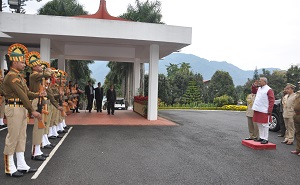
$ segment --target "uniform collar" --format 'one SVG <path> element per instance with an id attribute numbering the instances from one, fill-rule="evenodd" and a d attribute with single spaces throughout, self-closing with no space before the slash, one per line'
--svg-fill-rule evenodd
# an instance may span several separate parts
<path id="1" fill-rule="evenodd" d="M 21 72 L 16 69 L 12 67 L 10 67 L 11 70 L 16 73 L 20 73 Z"/>

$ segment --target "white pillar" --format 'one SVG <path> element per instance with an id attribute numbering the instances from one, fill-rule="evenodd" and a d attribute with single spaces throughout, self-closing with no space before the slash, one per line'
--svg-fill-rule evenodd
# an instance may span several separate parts
<path id="1" fill-rule="evenodd" d="M 149 71 L 149 75 L 148 102 L 148 112 L 147 119 L 150 120 L 157 120 L 158 106 L 157 104 L 158 100 L 158 74 L 159 54 L 159 46 L 155 44 L 151 44 L 153 45 L 150 45 L 150 52 Z"/>
<path id="2" fill-rule="evenodd" d="M 63 55 L 58 55 L 58 69 L 65 71 L 65 56 Z"/>
<path id="3" fill-rule="evenodd" d="M 41 58 L 43 61 L 50 62 L 50 56 L 51 44 L 51 40 L 47 38 L 41 38 L 40 41 L 40 52 Z"/>
<path id="4" fill-rule="evenodd" d="M 133 95 L 136 96 L 138 95 L 138 90 L 140 87 L 140 59 L 136 59 L 133 66 L 134 70 L 133 85 Z"/>

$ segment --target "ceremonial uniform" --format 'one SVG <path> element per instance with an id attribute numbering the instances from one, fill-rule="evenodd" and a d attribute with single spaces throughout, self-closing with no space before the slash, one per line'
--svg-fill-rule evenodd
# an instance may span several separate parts
<path id="1" fill-rule="evenodd" d="M 51 88 L 50 87 L 50 79 L 49 77 L 46 81 L 47 83 L 46 88 L 47 96 L 47 100 L 45 100 L 45 104 L 47 104 L 48 112 L 48 113 L 45 119 L 45 125 L 46 127 L 44 131 L 42 143 L 42 148 L 52 148 L 54 145 L 48 140 L 48 136 L 49 132 L 51 119 L 53 112 L 59 108 L 58 102 L 56 101 L 54 97 L 54 93 L 53 93 Z M 42 61 L 41 62 L 42 66 L 43 66 L 45 70 L 45 68 L 50 68 L 50 64 L 48 62 Z"/>
<path id="2" fill-rule="evenodd" d="M 38 97 L 40 95 L 38 93 L 34 93 L 29 90 L 23 77 L 19 70 L 23 70 L 25 66 L 24 58 L 27 53 L 27 48 L 20 44 L 14 44 L 9 47 L 8 53 L 11 64 L 7 66 L 10 66 L 10 70 L 4 79 L 3 86 L 5 90 L 6 98 L 8 103 L 5 107 L 5 113 L 7 120 L 8 133 L 5 140 L 4 154 L 5 172 L 8 175 L 18 177 L 23 176 L 23 172 L 33 172 L 37 169 L 32 169 L 26 164 L 24 156 L 26 141 L 27 117 L 28 111 L 34 113 L 35 116 L 40 116 L 33 108 L 29 99 L 33 99 Z M 16 152 L 17 162 L 17 167 L 15 166 L 13 156 Z M 18 67 L 16 69 L 12 67 Z"/>
<path id="3" fill-rule="evenodd" d="M 3 79 L 2 72 L 0 69 L 0 128 L 5 127 L 6 127 L 6 126 L 3 121 L 4 117 L 5 105 L 5 99 L 3 85 Z"/>
<path id="4" fill-rule="evenodd" d="M 294 102 L 294 109 L 295 113 L 293 117 L 295 129 L 295 133 L 296 145 L 297 143 L 296 148 L 296 150 L 295 151 L 291 151 L 291 153 L 296 154 L 298 154 L 300 157 L 300 91 L 297 91 Z M 299 82 L 298 83 L 299 85 Z"/>
<path id="5" fill-rule="evenodd" d="M 52 109 L 53 111 L 50 120 L 50 124 L 49 129 L 48 138 L 53 139 L 55 139 L 60 136 L 59 135 L 57 132 L 57 126 L 59 122 L 59 116 L 61 111 L 57 109 Z M 56 83 L 51 83 L 50 86 L 52 92 L 56 102 L 59 102 L 60 98 L 59 90 L 58 88 L 58 84 Z M 59 106 L 61 106 L 60 104 Z"/>
<path id="6" fill-rule="evenodd" d="M 247 99 L 247 108 L 246 115 L 248 123 L 249 136 L 250 137 L 245 139 L 248 140 L 252 140 L 257 139 L 259 134 L 258 132 L 258 128 L 256 123 L 253 123 L 253 117 L 254 111 L 252 109 L 253 103 L 255 99 L 255 94 L 252 93 L 248 95 L 246 101 Z"/>
<path id="7" fill-rule="evenodd" d="M 282 142 L 286 142 L 292 144 L 294 140 L 295 129 L 293 117 L 295 113 L 294 110 L 294 102 L 296 95 L 295 93 L 291 93 L 293 94 L 289 94 L 285 95 L 284 99 L 287 101 L 283 102 L 283 116 L 286 130 L 285 135 L 285 140 Z"/>
<path id="8" fill-rule="evenodd" d="M 33 72 L 30 74 L 29 79 L 29 87 L 30 91 L 39 93 L 38 92 L 40 91 L 40 87 L 42 82 L 42 78 L 47 78 L 51 77 L 51 73 L 47 71 L 42 71 L 42 69 L 40 59 L 40 55 L 38 52 L 34 52 L 34 51 L 29 53 L 26 61 L 27 65 L 33 69 Z M 38 123 L 38 119 L 34 118 L 34 123 L 32 135 L 32 159 L 36 160 L 40 160 L 43 161 L 48 156 L 42 153 L 40 144 L 41 145 L 45 127 L 41 128 L 39 128 Z M 38 97 L 32 101 L 32 105 L 36 111 L 38 108 L 38 103 L 44 103 L 44 97 Z M 44 123 L 44 114 L 42 114 L 43 118 L 42 117 Z M 41 72 L 39 71 L 37 70 L 41 70 Z"/>

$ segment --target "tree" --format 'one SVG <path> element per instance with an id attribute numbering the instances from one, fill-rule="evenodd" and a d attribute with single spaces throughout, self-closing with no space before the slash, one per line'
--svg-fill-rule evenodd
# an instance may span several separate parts
<path id="1" fill-rule="evenodd" d="M 286 85 L 286 72 L 284 71 L 280 71 L 276 70 L 269 76 L 268 81 L 268 85 L 273 89 L 275 96 L 281 92 Z"/>
<path id="2" fill-rule="evenodd" d="M 296 85 L 300 80 L 300 68 L 298 66 L 294 65 L 293 65 L 287 70 L 286 75 L 286 82 L 289 83 L 293 84 L 297 86 L 296 89 L 297 90 L 299 90 L 298 85 Z"/>
<path id="3" fill-rule="evenodd" d="M 84 10 L 83 5 L 79 4 L 76 0 L 52 0 L 44 5 L 43 7 L 38 10 L 38 14 L 42 15 L 46 15 L 65 16 L 85 15 L 88 13 L 88 12 Z"/>
<path id="4" fill-rule="evenodd" d="M 87 14 L 87 11 L 84 10 L 82 5 L 78 4 L 76 0 L 52 0 L 54 1 L 50 1 L 38 10 L 38 14 L 43 15 L 69 16 L 82 15 Z M 69 60 L 67 61 L 66 62 L 66 70 L 69 75 L 69 79 L 76 80 L 80 88 L 83 88 L 88 80 L 94 80 L 90 78 L 91 71 L 89 69 L 88 64 L 94 63 L 94 61 L 80 60 Z M 51 65 L 56 67 L 57 69 L 57 60 L 54 60 L 51 64 Z"/>
<path id="5" fill-rule="evenodd" d="M 189 63 L 183 63 L 185 62 L 178 64 L 170 64 L 167 68 L 168 79 L 170 83 L 171 97 L 171 102 L 172 106 L 174 103 L 184 103 L 182 98 L 186 91 L 189 83 L 192 79 L 194 76 L 194 74 L 190 71 L 190 67 Z M 180 64 L 180 68 L 179 66 Z"/>
<path id="6" fill-rule="evenodd" d="M 171 89 L 169 81 L 165 75 L 163 74 L 159 74 L 158 77 L 158 98 L 160 98 L 162 102 L 166 103 L 167 105 L 171 104 L 171 93 L 170 89 Z"/>
<path id="7" fill-rule="evenodd" d="M 258 80 L 259 78 L 259 74 L 258 73 L 257 66 L 254 71 L 253 78 L 253 80 Z"/>
<path id="8" fill-rule="evenodd" d="M 196 104 L 201 103 L 201 94 L 199 89 L 195 80 L 191 80 L 188 85 L 188 87 L 184 95 L 183 94 L 184 102 L 185 104 L 189 104 L 196 103 Z"/>
<path id="9" fill-rule="evenodd" d="M 134 6 L 130 4 L 128 5 L 127 12 L 119 16 L 122 18 L 129 20 L 138 22 L 155 23 L 163 24 L 163 22 L 161 22 L 162 17 L 161 10 L 161 2 L 159 1 L 149 2 L 149 0 L 145 1 L 146 2 L 141 2 L 138 0 L 136 0 L 135 3 L 136 3 L 135 6 Z"/>
<path id="10" fill-rule="evenodd" d="M 235 102 L 237 100 L 237 96 L 235 90 L 232 78 L 228 72 L 218 70 L 218 71 L 215 72 L 211 79 L 208 89 L 208 91 L 210 95 L 208 98 L 209 100 L 209 102 L 214 102 L 213 101 L 215 97 L 219 97 L 225 95 L 227 95 L 233 98 L 234 98 Z"/>

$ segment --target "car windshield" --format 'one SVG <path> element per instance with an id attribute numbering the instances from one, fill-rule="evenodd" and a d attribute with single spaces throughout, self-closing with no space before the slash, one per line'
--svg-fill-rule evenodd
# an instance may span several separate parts
<path id="1" fill-rule="evenodd" d="M 124 104 L 123 98 L 122 100 L 116 100 L 116 104 Z"/>

